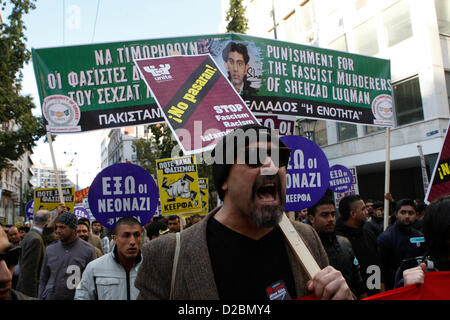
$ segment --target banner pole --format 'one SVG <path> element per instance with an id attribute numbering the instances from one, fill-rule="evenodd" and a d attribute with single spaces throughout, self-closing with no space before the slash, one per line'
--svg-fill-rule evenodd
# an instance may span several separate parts
<path id="1" fill-rule="evenodd" d="M 52 158 L 54 173 L 55 171 L 57 185 L 60 202 L 64 203 L 64 199 L 63 195 L 60 181 L 56 163 L 53 147 L 52 142 L 51 132 L 47 132 L 47 140 L 49 143 L 51 156 Z"/>
<path id="2" fill-rule="evenodd" d="M 385 195 L 390 192 L 390 127 L 387 127 L 386 132 L 386 153 L 385 172 Z M 385 197 L 384 202 L 384 226 L 383 230 L 386 230 L 388 226 L 389 218 L 389 204 L 390 204 L 389 200 Z"/>

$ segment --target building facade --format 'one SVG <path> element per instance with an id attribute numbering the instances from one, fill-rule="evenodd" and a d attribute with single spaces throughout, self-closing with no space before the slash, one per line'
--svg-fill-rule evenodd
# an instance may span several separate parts
<path id="1" fill-rule="evenodd" d="M 390 130 L 390 190 L 395 199 L 406 197 L 424 199 L 424 191 L 418 146 L 422 147 L 429 179 L 434 168 L 449 123 L 450 75 L 450 0 L 286 0 L 280 1 L 248 0 L 244 2 L 249 23 L 248 35 L 269 38 L 381 58 L 390 60 L 394 107 L 394 125 Z M 357 168 L 360 194 L 365 198 L 383 199 L 385 179 L 387 132 L 384 128 L 319 120 L 315 124 L 314 132 L 315 142 L 320 145 L 329 160 L 330 166 L 337 164 Z"/>
<path id="2" fill-rule="evenodd" d="M 57 188 L 57 182 L 55 173 L 53 168 L 41 166 L 33 166 L 32 168 L 33 176 L 31 182 L 34 188 Z M 67 171 L 58 167 L 58 174 L 61 186 L 62 187 L 73 187 L 76 185 L 71 182 L 67 176 Z"/>

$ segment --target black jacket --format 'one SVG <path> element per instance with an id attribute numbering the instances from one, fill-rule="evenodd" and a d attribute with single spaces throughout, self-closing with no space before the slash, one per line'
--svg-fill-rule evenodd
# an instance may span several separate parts
<path id="1" fill-rule="evenodd" d="M 336 222 L 336 234 L 343 236 L 350 240 L 355 255 L 359 263 L 361 268 L 360 272 L 366 288 L 366 291 L 369 296 L 380 292 L 379 288 L 374 288 L 374 286 L 377 282 L 373 277 L 381 277 L 377 280 L 384 282 L 381 270 L 381 266 L 376 236 L 369 230 L 362 228 L 354 228 L 347 226 L 341 218 L 338 218 Z"/>
<path id="2" fill-rule="evenodd" d="M 384 275 L 386 291 L 387 290 L 393 289 L 395 284 L 395 275 L 396 271 L 399 267 L 404 259 L 413 258 L 424 254 L 425 250 L 423 235 L 421 232 L 413 228 L 407 230 L 400 228 L 398 223 L 396 223 L 390 228 L 389 228 L 380 235 L 377 240 L 381 258 L 382 268 Z"/>
<path id="3" fill-rule="evenodd" d="M 355 257 L 351 243 L 347 238 L 331 233 L 333 234 L 324 234 L 320 235 L 321 240 L 329 259 L 330 265 L 341 272 L 350 288 L 357 298 L 366 292 L 366 289 L 360 273 L 360 266 L 358 261 Z"/>

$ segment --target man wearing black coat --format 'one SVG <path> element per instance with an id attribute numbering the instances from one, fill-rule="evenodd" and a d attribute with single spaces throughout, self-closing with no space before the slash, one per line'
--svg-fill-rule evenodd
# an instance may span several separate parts
<path id="1" fill-rule="evenodd" d="M 339 206 L 339 212 L 340 216 L 336 223 L 336 234 L 343 236 L 349 239 L 352 245 L 356 257 L 361 267 L 361 273 L 366 289 L 368 296 L 384 291 L 384 282 L 381 270 L 381 263 L 378 250 L 377 239 L 375 235 L 369 230 L 363 228 L 367 218 L 367 210 L 364 202 L 359 195 L 350 195 L 341 199 Z"/>

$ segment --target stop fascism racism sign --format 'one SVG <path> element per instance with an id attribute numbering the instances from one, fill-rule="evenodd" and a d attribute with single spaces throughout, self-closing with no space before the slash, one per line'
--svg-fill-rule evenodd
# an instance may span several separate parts
<path id="1" fill-rule="evenodd" d="M 163 113 L 165 118 L 175 135 L 185 155 L 211 150 L 219 140 L 229 132 L 246 124 L 257 124 L 258 122 L 239 95 L 221 72 L 210 55 L 201 55 L 197 56 L 177 56 L 162 58 L 135 60 L 136 64 Z"/>

